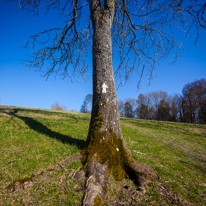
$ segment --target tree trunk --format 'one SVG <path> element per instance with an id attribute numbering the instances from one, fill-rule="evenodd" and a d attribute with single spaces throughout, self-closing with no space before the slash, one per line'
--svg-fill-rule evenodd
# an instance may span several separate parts
<path id="1" fill-rule="evenodd" d="M 158 178 L 156 173 L 152 167 L 137 162 L 133 160 L 128 150 L 120 128 L 119 115 L 116 90 L 113 71 L 112 58 L 111 29 L 114 11 L 114 1 L 107 1 L 102 10 L 98 0 L 92 0 L 90 5 L 93 29 L 93 95 L 92 112 L 89 131 L 85 146 L 82 152 L 82 160 L 85 167 L 87 176 L 86 191 L 83 204 L 87 206 L 94 205 L 101 205 L 101 204 L 107 195 L 108 189 L 109 175 L 112 174 L 117 180 L 121 180 L 123 177 L 130 176 L 140 187 L 140 192 L 143 193 L 145 181 L 143 177 L 138 174 L 141 174 L 148 178 L 157 180 Z"/>

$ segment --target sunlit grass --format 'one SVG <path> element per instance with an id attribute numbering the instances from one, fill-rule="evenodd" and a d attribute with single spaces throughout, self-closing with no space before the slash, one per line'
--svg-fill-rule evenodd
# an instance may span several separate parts
<path id="1" fill-rule="evenodd" d="M 0 205 L 29 205 L 30 203 L 34 205 L 80 205 L 83 195 L 83 186 L 84 180 L 74 181 L 72 177 L 76 170 L 81 166 L 81 162 L 75 162 L 67 168 L 51 172 L 50 177 L 45 180 L 38 180 L 29 191 L 16 191 L 12 193 L 5 192 L 5 187 L 11 182 L 24 177 L 41 172 L 58 163 L 70 156 L 80 151 L 83 147 L 89 127 L 90 115 L 85 114 L 36 109 L 10 107 L 0 106 L 0 194 Z M 206 125 L 196 125 L 131 119 L 121 118 L 121 126 L 123 135 L 132 154 L 135 159 L 155 167 L 160 177 L 160 181 L 171 193 L 175 195 L 184 202 L 191 203 L 195 205 L 204 205 L 206 200 Z M 143 205 L 170 205 L 173 200 L 168 200 L 168 197 L 161 194 L 158 184 L 148 182 L 147 192 L 138 204 Z M 123 201 L 127 199 L 126 194 L 118 190 L 119 183 L 111 178 L 109 197 L 107 204 L 111 203 L 115 196 L 120 195 Z M 61 184 L 62 177 L 67 179 Z"/>
<path id="2" fill-rule="evenodd" d="M 5 185 L 11 181 L 28 174 L 35 173 L 42 168 L 46 168 L 79 151 L 82 147 L 87 133 L 89 121 L 89 116 L 80 114 L 70 113 L 72 114 L 64 113 L 60 113 L 53 111 L 40 110 L 20 109 L 15 108 L 13 109 L 7 109 L 1 106 L 0 111 L 0 147 L 1 165 L 2 165 L 0 174 L 1 180 L 0 187 Z"/>
<path id="3" fill-rule="evenodd" d="M 160 176 L 160 180 L 171 192 L 176 193 L 185 200 L 192 203 L 200 205 L 204 205 L 206 200 L 206 129 L 206 125 L 197 125 L 163 122 L 149 121 L 129 119 L 125 118 L 121 120 L 122 129 L 124 136 L 127 140 L 129 148 L 133 151 L 138 151 L 147 155 L 139 155 L 133 152 L 133 157 L 138 160 L 146 163 L 155 166 Z"/>

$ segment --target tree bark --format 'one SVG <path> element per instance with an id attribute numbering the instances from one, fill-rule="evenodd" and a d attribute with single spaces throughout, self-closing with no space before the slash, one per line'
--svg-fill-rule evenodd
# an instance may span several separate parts
<path id="1" fill-rule="evenodd" d="M 144 193 L 145 177 L 156 180 L 159 178 L 153 168 L 144 164 L 134 161 L 128 150 L 120 128 L 119 113 L 117 99 L 116 88 L 114 78 L 112 59 L 111 27 L 114 13 L 114 0 L 104 1 L 106 2 L 103 9 L 101 7 L 98 0 L 94 0 L 89 3 L 90 5 L 93 29 L 93 95 L 92 112 L 89 131 L 85 146 L 82 152 L 82 160 L 85 167 L 87 177 L 85 197 L 84 196 L 83 205 L 87 206 L 96 205 L 101 205 L 103 201 L 107 196 L 108 189 L 109 175 L 112 174 L 118 180 L 120 180 L 126 176 L 132 178 L 139 187 L 140 189 L 140 194 Z"/>
<path id="2" fill-rule="evenodd" d="M 93 34 L 93 95 L 92 112 L 90 128 L 91 129 L 93 121 L 100 113 L 103 119 L 103 123 L 100 131 L 106 131 L 106 136 L 108 136 L 108 128 L 111 126 L 116 134 L 120 138 L 124 141 L 121 131 L 119 121 L 119 115 L 115 83 L 114 79 L 112 59 L 111 29 L 112 22 L 113 18 L 114 8 L 114 0 L 107 1 L 111 3 L 104 6 L 106 7 L 103 11 L 97 8 L 99 0 L 95 0 L 96 5 L 92 6 L 91 9 L 93 28 L 94 33 Z"/>

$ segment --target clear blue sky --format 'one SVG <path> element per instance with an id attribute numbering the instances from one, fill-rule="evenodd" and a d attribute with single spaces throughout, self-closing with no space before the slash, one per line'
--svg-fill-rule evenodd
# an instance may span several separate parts
<path id="1" fill-rule="evenodd" d="M 79 110 L 84 98 L 87 94 L 92 93 L 92 80 L 90 77 L 89 81 L 83 84 L 74 83 L 73 84 L 69 78 L 62 80 L 59 78 L 55 79 L 53 75 L 47 80 L 41 76 L 41 73 L 33 71 L 34 69 L 29 69 L 20 63 L 25 59 L 27 54 L 31 54 L 31 47 L 26 49 L 19 46 L 24 45 L 24 41 L 32 35 L 43 30 L 51 28 L 55 25 L 62 24 L 61 20 L 57 18 L 54 12 L 47 16 L 41 15 L 38 17 L 27 14 L 22 10 L 17 8 L 14 3 L 2 1 L 0 1 L 0 85 L 0 104 L 5 105 L 50 109 L 52 104 L 56 101 L 65 105 L 69 110 L 74 109 Z M 147 87 L 148 81 L 148 76 L 144 77 L 141 83 L 141 87 L 137 93 L 137 76 L 133 76 L 130 83 L 125 86 L 121 87 L 117 90 L 118 99 L 133 98 L 137 98 L 140 92 L 144 94 L 151 91 L 162 90 L 167 92 L 170 94 L 181 93 L 184 85 L 197 79 L 206 78 L 206 31 L 201 31 L 198 46 L 194 46 L 195 38 L 186 39 L 181 32 L 177 34 L 177 39 L 183 43 L 185 49 L 184 53 L 173 66 L 169 66 L 169 59 L 166 60 L 160 63 L 160 66 L 156 67 L 154 75 L 157 76 L 151 86 Z M 92 67 L 90 64 L 90 71 Z"/>

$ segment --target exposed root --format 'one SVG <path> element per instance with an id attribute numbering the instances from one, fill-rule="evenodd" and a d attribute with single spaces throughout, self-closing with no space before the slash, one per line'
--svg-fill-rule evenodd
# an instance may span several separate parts
<path id="1" fill-rule="evenodd" d="M 108 182 L 109 184 L 108 175 L 108 169 L 106 164 L 103 165 L 99 163 L 89 163 L 85 165 L 87 166 L 86 167 L 88 178 L 85 185 L 85 195 L 83 201 L 83 206 L 90 206 L 92 205 L 97 206 L 102 204 L 104 202 L 103 201 L 107 195 L 108 191 Z"/>
<path id="2" fill-rule="evenodd" d="M 101 205 L 106 198 L 108 193 L 109 173 L 108 166 L 105 162 L 105 164 L 100 164 L 97 160 L 96 162 L 94 156 L 93 159 L 90 163 L 86 163 L 85 167 L 86 169 L 88 179 L 87 180 L 85 186 L 85 194 L 83 202 L 83 206 L 92 206 Z M 144 195 L 146 191 L 145 187 L 146 183 L 146 180 L 150 180 L 154 182 L 158 182 L 159 180 L 158 174 L 156 172 L 154 168 L 146 164 L 136 161 L 131 157 L 130 158 L 130 166 L 126 165 L 125 168 L 126 176 L 127 176 L 134 182 L 137 187 L 137 190 L 136 190 L 134 195 L 139 196 Z"/>
<path id="3" fill-rule="evenodd" d="M 135 159 L 130 158 L 131 163 L 129 168 L 126 168 L 126 171 L 130 178 L 134 182 L 137 187 L 136 195 L 144 195 L 146 191 L 145 187 L 147 179 L 148 180 L 150 180 L 154 182 L 158 182 L 159 181 L 159 177 L 157 173 L 153 167 L 148 165 L 134 160 Z"/>
<path id="4" fill-rule="evenodd" d="M 146 164 L 142 163 L 138 161 L 136 161 L 133 159 L 131 159 L 132 163 L 131 164 L 131 168 L 138 176 L 142 176 L 154 182 L 158 182 L 159 181 L 159 177 L 156 171 L 155 172 L 155 168 Z"/>
<path id="5" fill-rule="evenodd" d="M 67 167 L 73 162 L 76 161 L 81 160 L 81 155 L 82 154 L 79 153 L 75 154 L 62 161 L 62 162 L 55 166 L 55 168 L 60 166 L 58 165 L 62 165 L 61 166 L 66 168 Z"/>
<path id="6" fill-rule="evenodd" d="M 46 179 L 49 175 L 52 172 L 50 171 L 55 171 L 63 168 L 67 168 L 72 162 L 77 161 L 81 159 L 81 157 L 80 153 L 78 153 L 76 154 L 71 156 L 64 160 L 60 163 L 56 164 L 55 166 L 51 167 L 46 170 L 36 174 L 35 175 L 33 174 L 30 176 L 25 177 L 20 179 L 15 180 L 12 182 L 7 186 L 6 187 L 6 191 L 10 191 L 12 192 L 18 190 L 29 190 L 33 185 L 33 181 L 39 179 Z M 77 170 L 73 176 L 74 177 L 76 176 L 78 172 Z"/>
<path id="7" fill-rule="evenodd" d="M 80 177 L 76 175 L 80 172 L 81 168 L 80 166 L 74 173 L 72 176 L 72 180 L 73 178 L 78 179 L 80 178 L 76 178 L 78 177 Z M 85 177 L 85 172 L 84 175 Z"/>
<path id="8" fill-rule="evenodd" d="M 87 176 L 87 179 L 85 183 L 85 194 L 82 203 L 83 206 L 97 206 L 102 205 L 103 201 L 107 201 L 108 192 L 109 186 L 109 174 L 110 174 L 107 162 L 103 163 L 105 164 L 99 163 L 96 159 L 95 154 L 91 162 L 87 163 L 82 167 L 78 168 L 76 171 L 71 173 L 72 179 L 81 179 Z M 137 198 L 140 196 L 145 194 L 146 190 L 145 191 L 146 180 L 148 179 L 154 182 L 158 182 L 159 179 L 157 174 L 153 167 L 147 165 L 143 163 L 136 161 L 130 156 L 130 165 L 125 165 L 125 177 L 129 177 L 135 184 L 137 188 L 132 194 L 132 198 Z M 67 168 L 72 162 L 82 159 L 81 158 L 80 152 L 70 157 L 56 165 L 46 170 L 35 175 L 32 175 L 30 179 L 26 178 L 19 180 L 14 181 L 16 182 L 11 183 L 9 188 L 7 188 L 7 191 L 24 190 L 28 190 L 34 185 L 34 181 L 38 179 L 46 179 L 49 177 L 50 173 L 56 170 L 63 169 Z M 60 182 L 64 182 L 64 179 L 69 176 L 63 175 L 60 180 Z"/>
<path id="9" fill-rule="evenodd" d="M 145 189 L 146 179 L 153 181 L 158 181 L 158 176 L 153 167 L 147 165 L 134 160 L 131 155 L 121 134 L 120 129 L 118 129 L 112 125 L 107 125 L 107 130 L 105 125 L 107 121 L 103 117 L 102 113 L 99 112 L 90 122 L 90 128 L 86 142 L 84 148 L 81 153 L 82 155 L 82 162 L 86 169 L 88 180 L 87 180 L 85 197 L 82 205 L 91 206 L 95 205 L 100 205 L 107 195 L 106 194 L 108 190 L 108 179 L 110 175 L 113 175 L 116 180 L 120 181 L 125 177 L 129 177 L 135 184 L 138 188 L 137 195 L 143 195 L 146 191 Z M 112 119 L 108 119 L 109 122 Z"/>

